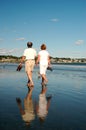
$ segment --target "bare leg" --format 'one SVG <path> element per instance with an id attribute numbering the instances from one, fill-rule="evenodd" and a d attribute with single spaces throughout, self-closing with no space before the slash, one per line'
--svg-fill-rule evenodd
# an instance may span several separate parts
<path id="1" fill-rule="evenodd" d="M 43 86 L 42 85 L 42 89 L 41 94 L 45 94 L 47 90 L 47 87 Z"/>
<path id="2" fill-rule="evenodd" d="M 42 74 L 42 78 L 44 82 L 45 80 L 46 84 L 48 81 L 46 75 Z"/>
<path id="3" fill-rule="evenodd" d="M 32 92 L 34 87 L 29 87 L 29 90 L 27 91 L 29 91 L 26 97 L 26 98 L 31 99 L 32 97 Z"/>
<path id="4" fill-rule="evenodd" d="M 32 71 L 28 71 L 30 72 L 27 72 L 28 80 L 29 80 L 31 81 L 27 84 L 31 85 L 29 84 L 34 85 L 32 78 Z"/>

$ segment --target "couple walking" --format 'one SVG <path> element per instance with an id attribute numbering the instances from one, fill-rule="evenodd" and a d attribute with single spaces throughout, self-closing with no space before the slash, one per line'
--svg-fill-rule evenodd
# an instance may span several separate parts
<path id="1" fill-rule="evenodd" d="M 40 48 L 41 49 L 38 53 L 38 56 L 36 51 L 33 47 L 33 43 L 31 42 L 27 42 L 27 47 L 29 47 L 25 49 L 23 55 L 21 59 L 21 64 L 20 62 L 19 66 L 22 66 L 22 63 L 25 62 L 25 71 L 27 75 L 28 79 L 28 83 L 27 86 L 30 87 L 34 86 L 34 83 L 32 78 L 33 72 L 33 70 L 36 63 L 36 67 L 39 63 L 39 73 L 42 79 L 42 83 L 41 84 L 43 85 L 47 83 L 48 81 L 47 77 L 46 76 L 46 71 L 48 66 L 49 68 L 50 64 L 50 56 L 48 51 L 46 50 L 47 48 L 45 44 L 42 44 Z"/>

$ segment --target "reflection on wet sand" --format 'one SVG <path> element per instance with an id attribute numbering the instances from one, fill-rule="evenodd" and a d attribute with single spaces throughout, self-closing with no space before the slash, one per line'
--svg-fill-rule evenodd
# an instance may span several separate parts
<path id="1" fill-rule="evenodd" d="M 47 87 L 46 86 L 42 86 L 41 89 L 41 91 L 39 95 L 39 101 L 37 102 L 33 102 L 32 98 L 32 94 L 34 87 L 28 87 L 28 92 L 25 98 L 24 99 L 24 108 L 21 106 L 23 105 L 21 100 L 18 96 L 16 99 L 17 104 L 22 118 L 23 120 L 26 124 L 26 125 L 30 126 L 31 123 L 35 118 L 37 114 L 37 118 L 38 117 L 40 122 L 44 122 L 45 119 L 48 113 L 48 108 L 49 110 L 50 103 L 52 96 L 50 95 L 51 96 L 46 96 Z"/>
<path id="2" fill-rule="evenodd" d="M 33 86 L 32 88 L 28 88 L 28 92 L 24 100 L 24 108 L 23 110 L 21 99 L 20 98 L 16 98 L 17 103 L 18 105 L 18 109 L 19 107 L 20 113 L 21 115 L 23 120 L 25 121 L 26 125 L 30 125 L 30 124 L 35 118 L 34 106 L 33 103 L 32 96 Z"/>
<path id="3" fill-rule="evenodd" d="M 46 97 L 47 86 L 46 88 L 46 86 L 42 86 L 42 87 L 41 91 L 39 95 L 39 100 L 37 105 L 36 103 L 36 112 L 38 117 L 40 121 L 40 122 L 44 122 L 45 119 L 48 113 L 48 110 L 50 105 L 51 97 L 53 96 L 50 96 Z"/>

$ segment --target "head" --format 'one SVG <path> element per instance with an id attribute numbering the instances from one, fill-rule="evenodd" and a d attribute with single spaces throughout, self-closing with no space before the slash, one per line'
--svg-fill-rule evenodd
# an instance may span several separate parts
<path id="1" fill-rule="evenodd" d="M 41 50 L 46 50 L 46 45 L 44 44 L 41 45 Z"/>
<path id="2" fill-rule="evenodd" d="M 30 48 L 34 45 L 33 44 L 32 42 L 27 42 L 27 47 Z"/>

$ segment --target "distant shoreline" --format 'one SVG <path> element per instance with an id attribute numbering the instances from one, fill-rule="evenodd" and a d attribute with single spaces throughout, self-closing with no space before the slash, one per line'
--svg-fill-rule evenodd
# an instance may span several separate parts
<path id="1" fill-rule="evenodd" d="M 86 65 L 86 63 L 81 63 L 78 62 L 74 63 L 51 63 L 51 65 Z M 19 62 L 0 62 L 0 64 L 6 65 L 7 64 L 19 64 Z M 24 64 L 24 63 L 23 62 L 23 64 Z"/>
<path id="2" fill-rule="evenodd" d="M 60 58 L 56 57 L 56 58 L 51 57 L 51 63 L 54 64 L 86 64 L 86 58 Z M 20 61 L 21 57 L 12 56 L 10 55 L 6 56 L 4 55 L 0 55 L 0 63 L 20 63 Z"/>

